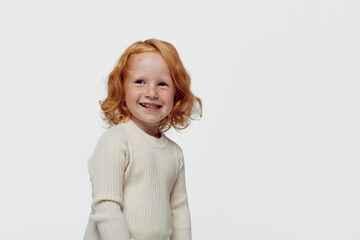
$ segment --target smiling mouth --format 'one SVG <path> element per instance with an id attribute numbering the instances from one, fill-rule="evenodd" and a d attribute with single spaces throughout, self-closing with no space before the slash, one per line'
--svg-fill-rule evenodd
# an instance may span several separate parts
<path id="1" fill-rule="evenodd" d="M 142 107 L 154 109 L 158 109 L 162 107 L 161 105 L 151 104 L 140 103 L 138 104 L 142 106 Z"/>

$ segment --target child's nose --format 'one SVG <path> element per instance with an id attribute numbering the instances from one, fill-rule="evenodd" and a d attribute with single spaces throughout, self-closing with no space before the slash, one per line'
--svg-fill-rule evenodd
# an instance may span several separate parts
<path id="1" fill-rule="evenodd" d="M 158 92 L 156 88 L 157 87 L 152 86 L 148 86 L 150 87 L 147 87 L 147 92 L 146 90 L 145 96 L 151 98 L 158 98 Z"/>

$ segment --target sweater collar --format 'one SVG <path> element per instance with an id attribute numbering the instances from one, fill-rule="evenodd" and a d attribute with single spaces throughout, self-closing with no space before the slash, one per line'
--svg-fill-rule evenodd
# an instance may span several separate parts
<path id="1" fill-rule="evenodd" d="M 169 140 L 168 139 L 164 134 L 165 133 L 160 132 L 161 136 L 160 138 L 157 138 L 150 135 L 145 132 L 139 127 L 137 126 L 133 120 L 129 119 L 128 121 L 124 123 L 126 125 L 135 133 L 140 137 L 145 140 L 154 147 L 159 148 L 165 148 L 167 145 Z"/>

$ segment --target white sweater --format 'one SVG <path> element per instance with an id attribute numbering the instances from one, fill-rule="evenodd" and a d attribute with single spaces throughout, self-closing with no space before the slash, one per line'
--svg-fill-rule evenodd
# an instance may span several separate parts
<path id="1" fill-rule="evenodd" d="M 132 120 L 110 127 L 100 138 L 93 154 L 88 161 L 88 168 L 92 186 L 92 208 L 85 234 L 84 240 L 167 240 L 191 240 L 191 234 L 190 215 L 188 205 L 185 183 L 184 162 L 181 148 L 163 134 L 158 138 L 152 137 L 139 128 Z"/>

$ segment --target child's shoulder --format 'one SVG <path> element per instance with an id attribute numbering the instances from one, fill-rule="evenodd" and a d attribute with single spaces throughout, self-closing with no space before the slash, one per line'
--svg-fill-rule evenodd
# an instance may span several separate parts
<path id="1" fill-rule="evenodd" d="M 117 141 L 117 142 L 126 143 L 127 137 L 126 127 L 125 129 L 122 123 L 115 125 L 113 125 L 105 130 L 100 136 L 99 139 L 100 142 Z"/>
<path id="2" fill-rule="evenodd" d="M 183 155 L 183 152 L 181 147 L 174 141 L 168 137 L 164 135 L 162 136 L 165 136 L 168 141 L 168 146 L 166 147 L 173 149 L 173 152 L 174 150 L 177 154 L 178 155 Z"/>

